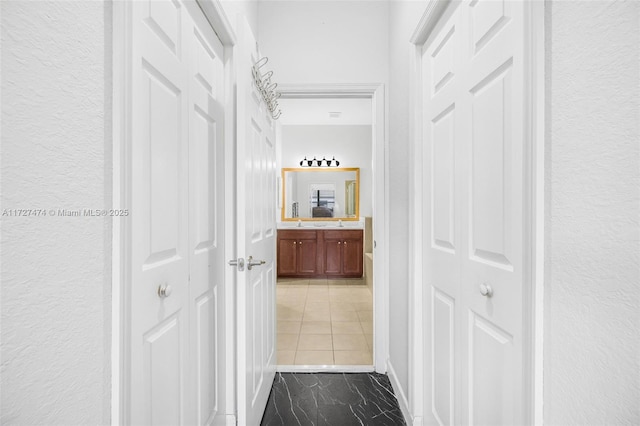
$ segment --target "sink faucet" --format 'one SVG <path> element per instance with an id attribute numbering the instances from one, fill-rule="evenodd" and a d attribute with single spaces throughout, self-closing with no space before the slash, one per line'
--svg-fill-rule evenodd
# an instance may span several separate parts
<path id="1" fill-rule="evenodd" d="M 301 220 L 298 220 L 298 224 L 297 225 L 298 227 L 302 227 L 302 223 Z"/>

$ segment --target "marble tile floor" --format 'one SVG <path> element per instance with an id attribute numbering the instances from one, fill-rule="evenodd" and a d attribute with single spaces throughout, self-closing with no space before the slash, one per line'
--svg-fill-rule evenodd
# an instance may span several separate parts
<path id="1" fill-rule="evenodd" d="M 325 425 L 338 426 L 365 425 L 369 426 L 382 425 L 406 425 L 387 375 L 375 373 L 277 373 L 261 424 L 262 426 Z"/>
<path id="2" fill-rule="evenodd" d="M 277 279 L 277 364 L 283 365 L 372 365 L 373 329 L 373 305 L 371 292 L 362 279 Z"/>

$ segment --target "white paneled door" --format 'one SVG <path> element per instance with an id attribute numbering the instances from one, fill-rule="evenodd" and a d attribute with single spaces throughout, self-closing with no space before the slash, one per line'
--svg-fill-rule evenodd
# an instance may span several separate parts
<path id="1" fill-rule="evenodd" d="M 275 338 L 275 258 L 276 212 L 275 123 L 271 118 L 252 79 L 251 67 L 260 59 L 255 39 L 246 20 L 240 18 L 238 28 L 237 85 L 237 174 L 238 256 L 244 258 L 246 263 L 244 271 L 237 271 L 237 315 L 238 425 L 258 425 L 261 420 L 275 374 L 276 357 Z M 250 266 L 250 258 L 258 265 Z"/>
<path id="2" fill-rule="evenodd" d="M 224 234 L 223 91 L 223 47 L 195 3 L 165 0 L 131 2 L 131 163 L 130 295 L 128 308 L 130 327 L 128 337 L 129 359 L 125 417 L 130 424 L 213 424 L 221 406 L 224 366 L 223 350 L 224 310 L 223 302 Z"/>
<path id="3" fill-rule="evenodd" d="M 506 0 L 467 0 L 458 4 L 453 2 L 425 44 L 422 52 L 423 145 L 425 170 L 423 185 L 425 294 L 430 313 L 427 322 L 427 372 L 431 379 L 426 407 L 427 417 L 437 424 L 502 425 L 526 424 L 527 395 L 524 366 L 526 351 L 524 286 L 528 285 L 526 256 L 527 226 L 524 213 L 527 202 L 525 112 L 525 3 Z"/>

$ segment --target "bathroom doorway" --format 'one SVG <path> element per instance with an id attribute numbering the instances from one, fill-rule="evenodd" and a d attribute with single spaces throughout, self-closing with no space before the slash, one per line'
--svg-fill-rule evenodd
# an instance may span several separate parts
<path id="1" fill-rule="evenodd" d="M 278 371 L 384 371 L 387 349 L 385 306 L 387 289 L 384 270 L 383 250 L 375 251 L 381 265 L 374 264 L 374 249 L 385 237 L 384 204 L 385 195 L 384 156 L 383 109 L 382 90 L 378 86 L 343 88 L 284 86 L 280 103 L 282 110 L 276 148 L 278 170 L 294 168 L 319 171 L 353 168 L 358 170 L 358 180 L 346 180 L 335 185 L 335 194 L 318 196 L 317 188 L 328 189 L 326 177 L 332 173 L 313 173 L 315 181 L 304 184 L 314 188 L 316 197 L 292 196 L 290 180 L 282 173 L 279 180 L 281 188 L 278 204 L 279 235 L 283 238 L 279 246 L 280 255 L 289 260 L 296 255 L 288 251 L 290 244 L 300 258 L 317 256 L 319 265 L 326 263 L 331 245 L 345 253 L 355 253 L 362 272 L 332 275 L 327 269 L 310 272 L 308 266 L 302 276 L 293 276 L 289 273 L 280 274 L 277 284 L 277 301 Z M 313 209 L 322 211 L 322 216 L 305 218 L 304 213 Z M 359 203 L 357 213 L 352 209 L 355 186 Z M 306 187 L 297 189 L 298 193 L 305 194 Z M 293 240 L 284 241 L 284 236 L 293 236 Z"/>

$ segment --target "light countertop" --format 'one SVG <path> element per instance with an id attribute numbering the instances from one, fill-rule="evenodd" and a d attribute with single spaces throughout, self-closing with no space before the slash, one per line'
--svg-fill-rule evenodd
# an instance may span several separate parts
<path id="1" fill-rule="evenodd" d="M 347 230 L 351 229 L 360 230 L 364 230 L 364 219 L 359 221 L 305 221 L 277 222 L 277 229 L 302 230 Z"/>

